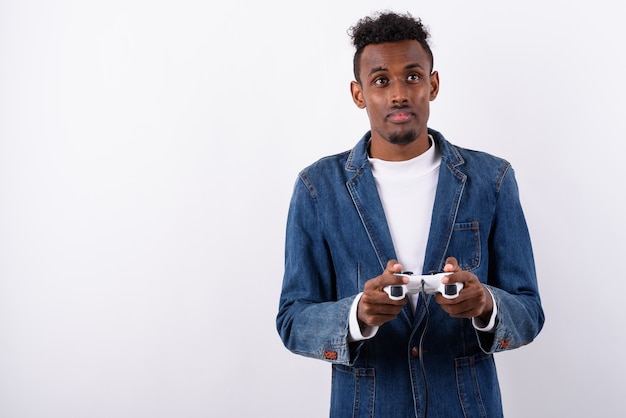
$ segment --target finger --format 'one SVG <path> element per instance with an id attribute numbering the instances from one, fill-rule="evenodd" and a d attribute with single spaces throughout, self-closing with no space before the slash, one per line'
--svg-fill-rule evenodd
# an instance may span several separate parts
<path id="1" fill-rule="evenodd" d="M 455 257 L 449 257 L 446 259 L 446 263 L 444 267 L 444 272 L 455 272 L 460 270 L 458 263 L 458 262 Z"/>
<path id="2" fill-rule="evenodd" d="M 470 317 L 475 316 L 475 311 L 477 311 L 475 304 L 467 300 L 463 301 L 452 300 L 444 298 L 437 294 L 437 300 L 444 311 L 448 313 L 452 317 L 458 318 L 465 317 Z"/>
<path id="3" fill-rule="evenodd" d="M 409 282 L 408 278 L 400 276 L 394 274 L 402 272 L 403 266 L 398 261 L 393 259 L 388 261 L 385 271 L 379 276 L 370 280 L 365 283 L 365 289 L 376 290 L 382 291 L 385 286 L 393 284 L 405 284 Z"/>
<path id="4" fill-rule="evenodd" d="M 365 302 L 359 306 L 360 311 L 368 316 L 385 315 L 397 315 L 401 310 L 406 301 L 402 300 L 397 301 L 388 298 L 382 303 L 375 303 Z"/>
<path id="5" fill-rule="evenodd" d="M 387 271 L 393 274 L 394 273 L 402 272 L 403 268 L 402 264 L 398 263 L 398 261 L 394 259 L 388 261 L 387 265 L 386 270 Z"/>
<path id="6" fill-rule="evenodd" d="M 367 317 L 365 321 L 362 321 L 365 323 L 370 326 L 375 326 L 379 327 L 383 325 L 383 324 L 392 320 L 396 318 L 398 316 L 396 315 L 374 315 L 376 316 Z"/>
<path id="7" fill-rule="evenodd" d="M 370 298 L 364 294 L 359 303 L 358 310 L 358 318 L 363 322 L 371 326 L 379 326 L 393 319 L 398 315 L 406 301 L 407 300 L 399 301 L 392 301 L 388 297 L 384 303 L 369 303 Z"/>
<path id="8" fill-rule="evenodd" d="M 457 298 L 449 299 L 445 298 L 441 295 L 437 295 L 436 298 L 437 303 L 452 317 L 465 318 L 473 317 L 481 314 L 484 308 L 486 301 L 482 292 L 478 292 L 470 289 L 468 293 L 460 293 Z"/>
<path id="9" fill-rule="evenodd" d="M 374 288 L 364 292 L 361 298 L 364 304 L 372 307 L 377 306 L 386 307 L 381 309 L 386 309 L 390 306 L 401 306 L 405 304 L 407 298 L 397 299 L 391 299 L 388 293 L 382 288 Z"/>
<path id="10" fill-rule="evenodd" d="M 472 274 L 466 271 L 457 271 L 447 275 L 442 278 L 442 283 L 446 284 L 450 284 L 459 282 L 463 283 L 464 287 L 467 287 L 469 283 L 473 280 Z"/>

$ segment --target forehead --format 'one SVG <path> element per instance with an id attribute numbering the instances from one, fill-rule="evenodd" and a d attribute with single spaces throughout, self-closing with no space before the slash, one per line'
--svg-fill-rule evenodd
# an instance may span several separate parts
<path id="1" fill-rule="evenodd" d="M 430 69 L 430 57 L 418 41 L 414 40 L 404 40 L 402 41 L 367 45 L 362 52 L 360 66 L 360 72 L 362 76 L 365 76 L 373 71 L 384 69 L 389 70 L 401 68 L 405 68 L 408 66 L 419 66 L 429 71 Z"/>

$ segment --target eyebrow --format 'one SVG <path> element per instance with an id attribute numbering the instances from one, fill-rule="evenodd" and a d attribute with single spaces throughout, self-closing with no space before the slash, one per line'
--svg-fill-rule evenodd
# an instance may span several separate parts
<path id="1" fill-rule="evenodd" d="M 379 67 L 375 67 L 371 69 L 368 75 L 371 75 L 378 72 L 383 71 L 387 71 L 388 69 L 387 67 L 381 66 Z M 412 63 L 414 64 L 409 64 L 404 67 L 405 70 L 417 68 L 424 69 L 424 67 L 418 63 Z"/>

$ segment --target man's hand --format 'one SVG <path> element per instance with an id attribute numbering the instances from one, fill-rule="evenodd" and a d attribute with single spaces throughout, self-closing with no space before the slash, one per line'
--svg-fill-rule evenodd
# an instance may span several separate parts
<path id="1" fill-rule="evenodd" d="M 383 289 L 386 286 L 404 284 L 408 283 L 408 278 L 400 276 L 395 276 L 394 273 L 398 273 L 402 271 L 402 265 L 398 264 L 396 260 L 390 260 L 387 264 L 385 271 L 378 277 L 368 280 L 365 284 L 363 294 L 358 304 L 357 316 L 361 327 L 366 326 L 379 326 L 393 319 L 399 314 L 403 306 L 407 303 L 408 297 L 398 301 L 390 299 L 388 295 Z"/>
<path id="2" fill-rule="evenodd" d="M 454 273 L 443 278 L 441 283 L 448 284 L 462 282 L 464 287 L 456 298 L 452 299 L 447 299 L 439 294 L 436 295 L 436 301 L 450 316 L 461 318 L 470 318 L 477 317 L 485 323 L 488 323 L 493 310 L 493 301 L 491 295 L 474 274 L 460 269 L 457 260 L 453 257 L 449 257 L 444 268 L 444 272 L 450 272 Z"/>

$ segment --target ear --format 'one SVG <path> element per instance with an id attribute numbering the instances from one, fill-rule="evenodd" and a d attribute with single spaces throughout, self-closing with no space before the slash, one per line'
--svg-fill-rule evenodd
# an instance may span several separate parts
<path id="1" fill-rule="evenodd" d="M 355 81 L 352 81 L 350 85 L 351 94 L 354 102 L 360 109 L 364 109 L 366 106 L 363 97 L 362 89 L 361 84 Z"/>
<path id="2" fill-rule="evenodd" d="M 439 76 L 437 71 L 433 71 L 430 76 L 430 83 L 431 87 L 430 90 L 430 101 L 431 101 L 435 100 L 438 94 L 439 90 Z"/>

